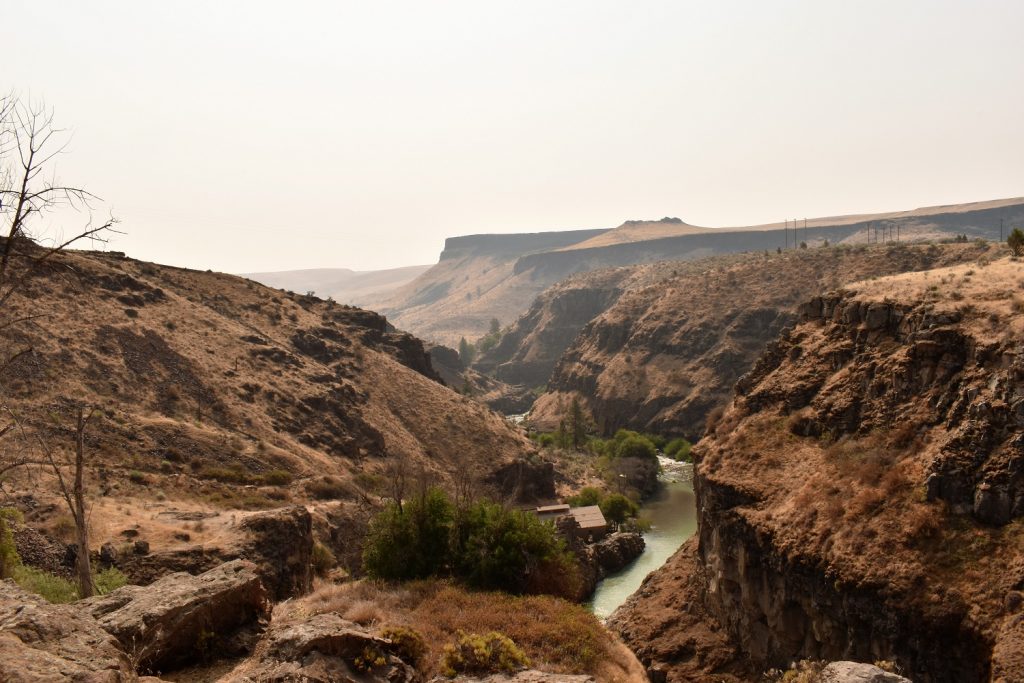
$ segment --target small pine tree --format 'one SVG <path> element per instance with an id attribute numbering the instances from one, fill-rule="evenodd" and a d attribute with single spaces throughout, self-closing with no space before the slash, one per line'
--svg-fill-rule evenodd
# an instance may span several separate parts
<path id="1" fill-rule="evenodd" d="M 489 333 L 492 335 L 498 335 L 500 332 L 500 321 L 496 318 L 492 318 L 490 322 Z"/>
<path id="2" fill-rule="evenodd" d="M 1024 233 L 1018 228 L 1014 228 L 1007 238 L 1007 243 L 1011 250 L 1014 256 L 1018 256 L 1024 255 Z"/>
<path id="3" fill-rule="evenodd" d="M 464 366 L 468 366 L 473 362 L 475 354 L 475 347 L 462 336 L 459 343 L 459 357 Z"/>

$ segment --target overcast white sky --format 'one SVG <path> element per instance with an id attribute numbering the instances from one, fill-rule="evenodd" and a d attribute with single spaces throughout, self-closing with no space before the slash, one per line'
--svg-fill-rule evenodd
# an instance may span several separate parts
<path id="1" fill-rule="evenodd" d="M 0 31 L 3 54 L 0 87 L 45 100 L 74 135 L 70 152 L 60 160 L 60 179 L 85 186 L 107 200 L 128 231 L 112 247 L 146 260 L 233 272 L 320 267 L 382 268 L 435 261 L 445 237 L 471 233 L 613 227 L 627 219 L 675 216 L 702 226 L 744 225 L 798 217 L 887 210 L 1024 195 L 1024 1 L 926 0 L 665 1 L 361 2 L 197 2 L 5 0 Z"/>

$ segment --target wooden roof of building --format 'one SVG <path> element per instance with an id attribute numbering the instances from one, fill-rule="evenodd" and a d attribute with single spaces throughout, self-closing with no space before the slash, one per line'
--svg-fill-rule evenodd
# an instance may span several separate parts
<path id="1" fill-rule="evenodd" d="M 583 530 L 602 528 L 607 528 L 607 523 L 599 507 L 595 505 L 575 508 L 571 508 L 570 512 Z"/>

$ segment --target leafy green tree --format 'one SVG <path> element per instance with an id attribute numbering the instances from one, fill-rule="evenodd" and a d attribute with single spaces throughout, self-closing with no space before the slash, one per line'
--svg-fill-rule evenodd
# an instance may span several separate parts
<path id="1" fill-rule="evenodd" d="M 636 516 L 639 507 L 631 500 L 627 497 L 621 494 L 616 493 L 608 496 L 601 501 L 600 508 L 607 521 L 617 524 L 623 524 L 628 518 Z"/>
<path id="2" fill-rule="evenodd" d="M 479 502 L 464 513 L 456 531 L 454 573 L 473 587 L 520 593 L 525 592 L 531 584 L 536 585 L 536 572 L 573 572 L 576 562 L 551 525 L 541 521 L 535 515 L 488 502 Z"/>
<path id="3" fill-rule="evenodd" d="M 490 322 L 489 333 L 491 335 L 500 335 L 500 321 L 496 318 L 492 318 Z"/>
<path id="4" fill-rule="evenodd" d="M 690 442 L 683 438 L 677 438 L 670 441 L 664 448 L 664 452 L 666 456 L 678 461 L 682 461 L 691 462 L 690 450 L 692 446 Z"/>
<path id="5" fill-rule="evenodd" d="M 424 578 L 441 573 L 449 559 L 449 546 L 454 520 L 454 510 L 451 502 L 443 491 L 432 487 L 401 507 L 393 501 L 371 522 L 363 557 L 364 568 L 371 577 L 384 579 L 401 580 Z"/>
<path id="6" fill-rule="evenodd" d="M 619 458 L 624 458 L 657 459 L 657 450 L 654 444 L 650 439 L 635 432 L 627 430 L 620 430 L 615 434 L 613 456 Z"/>
<path id="7" fill-rule="evenodd" d="M 1014 228 L 1007 238 L 1007 243 L 1011 250 L 1014 256 L 1021 256 L 1024 252 L 1024 233 L 1018 228 Z"/>

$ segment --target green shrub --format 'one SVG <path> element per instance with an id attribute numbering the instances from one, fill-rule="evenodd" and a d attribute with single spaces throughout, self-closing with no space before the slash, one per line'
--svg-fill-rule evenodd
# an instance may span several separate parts
<path id="1" fill-rule="evenodd" d="M 677 438 L 668 442 L 664 448 L 664 452 L 666 456 L 675 460 L 688 462 L 692 461 L 690 453 L 692 446 L 690 442 L 683 438 Z"/>
<path id="2" fill-rule="evenodd" d="M 289 484 L 293 481 L 293 477 L 291 473 L 285 470 L 280 469 L 276 469 L 264 473 L 261 478 L 264 484 L 274 486 L 285 486 Z"/>
<path id="3" fill-rule="evenodd" d="M 607 521 L 617 524 L 622 524 L 627 519 L 636 515 L 638 510 L 638 506 L 633 501 L 621 494 L 615 494 L 608 495 L 600 504 L 600 508 Z"/>
<path id="4" fill-rule="evenodd" d="M 562 578 L 576 574 L 575 560 L 551 524 L 543 522 L 534 515 L 526 512 L 510 509 L 496 503 L 482 502 L 475 505 L 461 515 L 455 533 L 453 552 L 454 558 L 454 573 L 475 588 L 501 590 L 512 593 L 541 592 L 562 595 L 567 591 L 571 592 L 572 584 L 565 585 Z"/>
<path id="5" fill-rule="evenodd" d="M 115 567 L 111 567 L 94 574 L 93 582 L 99 595 L 105 595 L 127 584 L 127 577 L 119 570 Z"/>
<path id="6" fill-rule="evenodd" d="M 535 439 L 540 446 L 545 448 L 554 446 L 556 441 L 555 435 L 551 433 L 541 433 L 537 435 Z"/>
<path id="7" fill-rule="evenodd" d="M 573 507 L 579 507 L 599 505 L 604 498 L 605 493 L 596 487 L 584 487 L 577 495 L 568 499 L 568 503 Z"/>
<path id="8" fill-rule="evenodd" d="M 469 634 L 460 631 L 455 642 L 445 646 L 441 661 L 441 668 L 444 674 L 453 678 L 460 674 L 478 674 L 513 673 L 529 666 L 529 660 L 519 647 L 508 637 L 498 632 L 491 632 L 485 635 Z"/>
<path id="9" fill-rule="evenodd" d="M 18 585 L 28 591 L 40 595 L 49 602 L 57 604 L 63 604 L 73 602 L 79 598 L 77 587 L 72 581 L 25 565 L 19 565 L 13 569 L 11 576 Z"/>
<path id="10" fill-rule="evenodd" d="M 337 565 L 337 561 L 333 552 L 326 546 L 319 542 L 315 542 L 312 549 L 311 558 L 311 565 L 314 573 L 318 576 L 324 576 Z"/>
<path id="11" fill-rule="evenodd" d="M 428 650 L 425 640 L 420 633 L 413 629 L 399 626 L 390 626 L 385 628 L 380 632 L 381 637 L 391 641 L 394 653 L 401 659 L 419 669 L 423 666 Z"/>
<path id="12" fill-rule="evenodd" d="M 331 500 L 343 498 L 347 494 L 347 490 L 343 483 L 332 477 L 326 476 L 320 479 L 308 482 L 306 486 L 307 493 L 314 498 L 321 500 Z"/>
<path id="13" fill-rule="evenodd" d="M 239 467 L 204 467 L 199 474 L 200 477 L 211 479 L 225 483 L 242 484 L 248 484 L 253 483 L 253 479 L 251 475 Z"/>
<path id="14" fill-rule="evenodd" d="M 19 565 L 12 571 L 11 576 L 18 585 L 28 591 L 39 595 L 48 601 L 55 604 L 63 604 L 73 602 L 79 599 L 79 591 L 76 582 L 26 565 Z M 93 581 L 97 594 L 105 595 L 127 584 L 127 577 L 116 568 L 113 567 L 93 574 Z"/>
<path id="15" fill-rule="evenodd" d="M 438 489 L 432 489 L 419 497 L 406 502 L 402 508 L 392 502 L 372 520 L 364 548 L 363 566 L 369 577 L 388 580 L 407 580 L 441 576 L 453 576 L 477 588 L 501 590 L 513 593 L 535 592 L 571 596 L 577 592 L 578 570 L 575 559 L 553 527 L 531 514 L 486 501 L 481 501 L 457 512 L 447 495 Z"/>
<path id="16" fill-rule="evenodd" d="M 363 559 L 364 568 L 371 577 L 392 580 L 405 580 L 429 577 L 438 574 L 447 562 L 449 554 L 449 543 L 454 513 L 452 504 L 444 493 L 438 489 L 432 489 L 401 506 L 391 502 L 371 523 L 364 550 Z"/>
<path id="17" fill-rule="evenodd" d="M 16 548 L 12 528 L 12 523 L 21 522 L 22 518 L 18 510 L 11 508 L 0 508 L 0 579 L 10 578 L 14 569 L 20 565 L 21 561 Z"/>
<path id="18" fill-rule="evenodd" d="M 142 485 L 148 483 L 148 479 L 144 473 L 134 470 L 129 473 L 129 480 L 133 483 Z"/>

